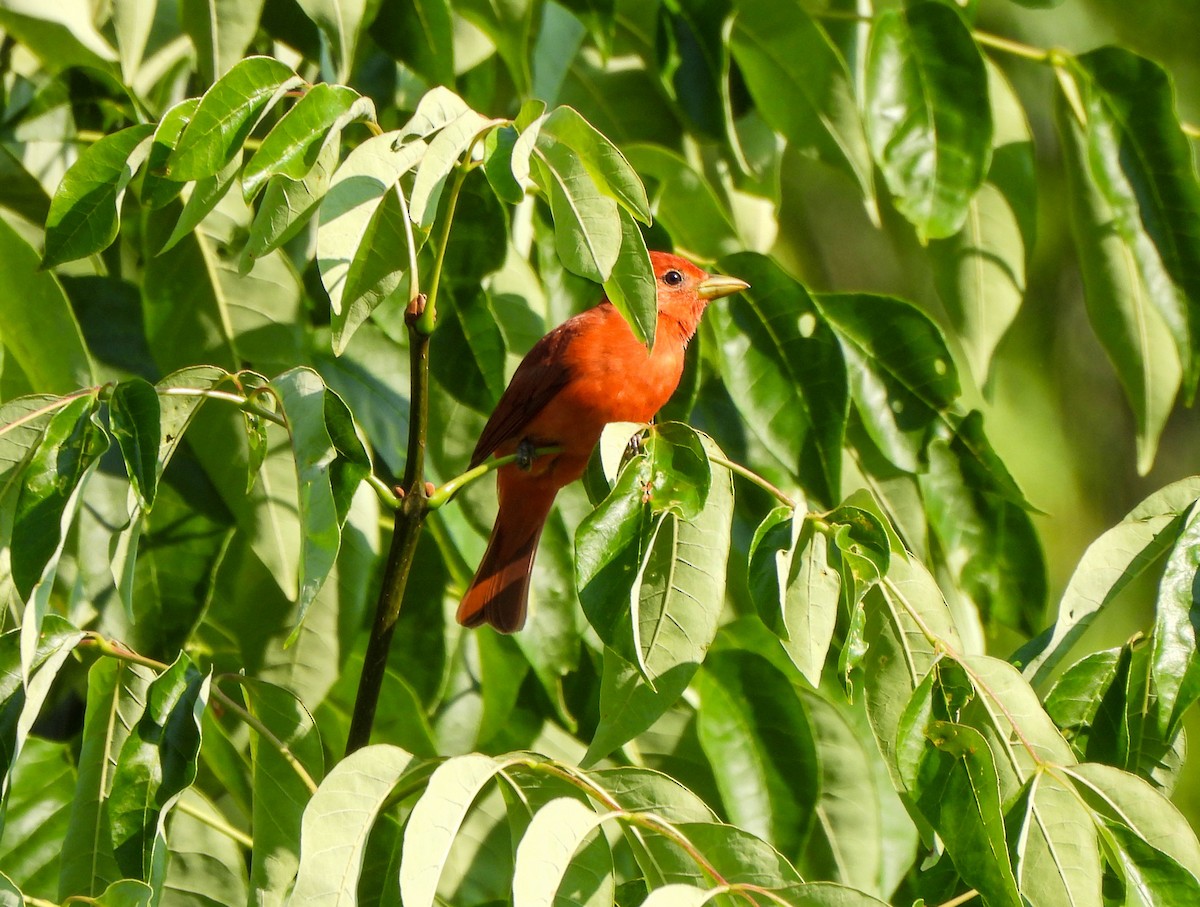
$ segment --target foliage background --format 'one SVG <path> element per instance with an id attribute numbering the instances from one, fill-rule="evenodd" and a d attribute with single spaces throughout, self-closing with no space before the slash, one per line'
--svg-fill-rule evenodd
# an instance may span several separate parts
<path id="1" fill-rule="evenodd" d="M 430 50 L 415 34 L 412 5 L 384 0 L 352 63 L 331 38 L 333 5 L 270 0 L 240 32 L 234 4 L 65 6 L 61 16 L 8 0 L 2 6 L 6 260 L 41 249 L 51 258 L 54 214 L 47 201 L 82 148 L 134 121 L 154 122 L 180 97 L 196 96 L 250 49 L 273 52 L 311 78 L 343 82 L 372 97 L 382 129 L 403 125 L 426 88 L 450 83 L 478 112 L 514 118 L 525 95 L 571 106 L 627 152 L 658 206 L 651 248 L 675 242 L 710 260 L 747 248 L 768 252 L 813 291 L 871 291 L 913 301 L 946 327 L 951 320 L 917 233 L 885 199 L 880 228 L 846 174 L 789 147 L 778 159 L 778 202 L 727 192 L 734 183 L 712 90 L 681 28 L 671 36 L 661 25 L 692 17 L 692 39 L 721 19 L 723 3 L 618 3 L 617 37 L 605 33 L 606 4 L 566 3 L 531 49 L 512 35 L 526 5 L 519 2 L 455 4 L 473 21 L 493 28 L 456 25 L 453 55 Z M 155 603 L 143 612 L 123 608 L 108 563 L 120 559 L 130 492 L 115 444 L 91 479 L 51 591 L 50 610 L 144 655 L 171 663 L 183 642 L 196 663 L 277 683 L 313 709 L 329 769 L 342 753 L 388 522 L 365 487 L 354 498 L 336 565 L 291 645 L 285 645 L 300 615 L 283 590 L 302 584 L 295 537 L 271 546 L 264 524 L 297 536 L 294 467 L 286 437 L 269 427 L 206 403 L 159 488 L 132 576 L 132 602 Z M 57 236 L 69 248 L 51 261 L 101 381 L 155 379 L 179 366 L 251 367 L 271 379 L 299 364 L 311 365 L 347 401 L 381 469 L 398 476 L 404 467 L 408 342 L 403 324 L 404 286 L 349 340 L 345 356 L 333 353 L 326 288 L 312 263 L 314 235 L 308 228 L 245 275 L 250 213 L 233 192 L 201 228 L 211 241 L 203 250 L 183 233 L 174 250 L 153 255 L 172 232 L 180 207 L 144 205 L 149 166 L 125 194 L 118 242 L 74 254 L 81 246 L 60 227 Z M 986 392 L 953 330 L 946 330 L 963 387 L 962 408 L 980 408 L 991 443 L 1039 513 L 1031 514 L 1045 553 L 1049 611 L 1010 621 L 1036 631 L 1053 620 L 1053 608 L 1085 548 L 1155 489 L 1198 471 L 1195 411 L 1177 407 L 1168 423 L 1152 467 L 1139 476 L 1137 428 L 1112 367 L 1091 328 L 1067 214 L 1068 188 L 1052 105 L 1055 76 L 1044 62 L 998 51 L 990 54 L 1013 82 L 1035 135 L 1038 219 L 1027 292 L 999 346 Z M 457 634 L 431 590 L 462 588 L 482 548 L 493 504 L 489 481 L 438 513 L 422 540 L 374 739 L 399 744 L 418 757 L 533 747 L 578 762 L 597 720 L 598 658 L 587 658 L 554 702 L 552 681 L 573 640 L 574 617 L 514 639 Z M 553 233 L 544 209 L 522 224 L 496 202 L 478 172 L 465 184 L 444 269 L 441 330 L 434 334 L 430 478 L 444 482 L 462 465 L 506 370 L 545 328 L 595 299 L 597 290 L 557 264 Z M 91 658 L 66 660 L 11 783 L 0 869 L 17 866 L 27 895 L 59 896 L 57 853 L 80 826 L 67 807 Z M 1160 61 L 1176 81 L 1179 117 L 1200 123 L 1200 38 L 1188 2 L 1161 2 L 1140 10 L 1114 0 L 1063 3 L 1051 10 L 983 0 L 967 9 L 981 31 L 1071 53 L 1114 42 Z M 25 331 L 32 285 L 5 286 L 0 335 L 6 345 L 0 395 L 6 402 L 30 391 L 62 394 L 88 382 L 72 374 L 64 324 Z M 197 791 L 227 791 L 222 814 L 244 828 L 265 792 L 253 788 L 247 763 L 258 738 L 216 704 L 206 712 Z M 542 616 L 576 615 L 570 535 L 591 508 L 581 489 L 567 493 L 544 541 L 536 579 Z M 730 205 L 737 234 L 653 191 L 662 173 L 643 143 L 684 149 Z M 694 786 L 710 804 L 721 800 L 720 782 L 687 756 L 687 728 L 660 726 L 637 742 L 640 757 Z M 1139 578 L 1080 644 L 1080 652 L 1118 646 L 1154 621 L 1154 577 Z M 716 392 L 690 418 L 789 491 L 797 484 L 750 441 L 738 448 L 740 417 Z M 228 865 L 239 860 L 227 836 L 195 817 L 214 807 L 197 799 L 175 814 L 172 841 L 191 841 L 190 859 Z M 746 551 L 771 499 L 739 484 L 730 589 L 743 589 Z M 480 276 L 495 270 L 505 255 L 504 236 L 531 233 L 537 271 L 510 266 L 489 284 L 496 324 L 478 318 Z M 212 289 L 230 299 L 232 345 L 202 319 L 155 317 Z M 140 68 L 126 44 L 107 62 L 114 34 L 139 29 L 114 17 L 154 9 Z M 1200 817 L 1200 774 L 1185 765 L 1175 799 L 1195 826 Z M 1026 638 L 1002 621 L 985 621 L 988 652 L 1006 658 Z M 675 95 L 620 53 L 625 40 L 660 61 Z M 403 255 L 403 236 L 393 220 L 372 264 Z M 269 692 L 256 704 L 275 720 L 305 722 Z M 854 28 L 839 16 L 864 6 L 831 2 L 830 31 Z M 252 494 L 243 492 L 245 463 L 265 457 Z M 48 819 L 29 791 L 58 791 L 44 800 L 62 808 Z M 344 145 L 361 145 L 368 133 L 361 124 L 345 128 Z M 220 872 L 197 870 L 219 903 Z M 211 695 L 178 677 L 176 697 Z M 6 586 L 10 628 L 23 604 Z M 300 401 L 305 378 L 275 389 Z M 37 336 L 40 348 L 17 350 L 15 336 Z M 420 269 L 430 273 L 437 221 Z M 339 449 L 349 470 L 356 464 L 352 442 Z M 696 348 L 712 353 L 712 325 Z"/>

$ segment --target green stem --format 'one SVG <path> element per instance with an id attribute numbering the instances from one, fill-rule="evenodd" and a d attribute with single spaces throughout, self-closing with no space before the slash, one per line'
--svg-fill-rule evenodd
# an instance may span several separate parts
<path id="1" fill-rule="evenodd" d="M 372 472 L 367 475 L 366 480 L 376 493 L 381 503 L 387 508 L 392 511 L 397 510 L 401 504 L 401 500 L 390 486 L 378 476 Z"/>
<path id="2" fill-rule="evenodd" d="M 709 454 L 709 460 L 721 466 L 764 489 L 786 506 L 795 510 L 797 505 L 794 499 L 789 496 L 776 486 L 760 475 L 737 463 L 719 455 Z"/>
<path id="3" fill-rule="evenodd" d="M 158 390 L 160 394 L 167 396 L 193 396 L 225 401 L 235 404 L 240 409 L 255 416 L 284 427 L 288 424 L 282 415 L 263 409 L 255 404 L 251 398 L 241 394 L 207 388 L 172 387 Z"/>
<path id="4" fill-rule="evenodd" d="M 981 895 L 976 889 L 972 889 L 943 903 L 938 907 L 958 907 Z"/>
<path id="5" fill-rule="evenodd" d="M 197 809 L 182 799 L 175 804 L 177 810 L 188 815 L 230 838 L 248 851 L 253 851 L 254 842 L 252 838 L 244 832 L 231 825 L 219 816 L 215 816 Z"/>
<path id="6" fill-rule="evenodd" d="M 1050 62 L 1055 56 L 1056 51 L 1040 48 L 1000 36 L 976 30 L 971 32 L 977 43 L 1005 53 L 1042 63 Z"/>
<path id="7" fill-rule="evenodd" d="M 463 184 L 470 169 L 469 164 L 474 145 L 466 153 L 465 162 L 457 167 L 447 200 L 445 214 L 438 239 L 435 262 L 424 309 L 418 317 L 417 325 L 419 330 L 426 335 L 432 334 L 436 321 L 436 308 L 445 254 L 458 198 Z"/>
<path id="8" fill-rule="evenodd" d="M 450 501 L 466 486 L 503 466 L 517 462 L 522 459 L 521 454 L 514 454 L 490 459 L 450 480 L 432 492 L 427 499 L 427 509 L 431 511 L 438 509 Z M 531 458 L 536 459 L 540 457 L 561 453 L 564 448 L 557 447 L 536 448 Z"/>
<path id="9" fill-rule="evenodd" d="M 318 785 L 285 742 L 280 739 L 262 722 L 228 695 L 215 684 L 211 688 L 212 696 L 221 702 L 223 706 L 234 714 L 277 751 L 290 765 L 311 793 L 316 793 Z M 243 679 L 238 675 L 225 675 L 236 681 Z"/>

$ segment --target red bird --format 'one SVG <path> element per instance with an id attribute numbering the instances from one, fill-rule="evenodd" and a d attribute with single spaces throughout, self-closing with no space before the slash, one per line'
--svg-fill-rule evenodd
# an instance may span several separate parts
<path id="1" fill-rule="evenodd" d="M 558 490 L 581 476 L 605 425 L 617 421 L 648 422 L 668 400 L 680 381 L 686 348 L 709 301 L 741 291 L 749 285 L 736 278 L 710 275 L 679 256 L 661 252 L 649 253 L 657 285 L 657 334 L 652 352 L 637 340 L 623 317 L 607 300 L 563 323 L 542 338 L 523 359 L 485 427 L 472 455 L 471 468 L 493 455 L 503 456 L 544 447 L 561 447 L 563 452 L 537 458 L 527 470 L 513 463 L 497 470 L 499 509 L 485 555 L 457 610 L 457 620 L 467 628 L 489 623 L 501 632 L 512 633 L 524 625 L 533 562 L 542 529 Z"/>

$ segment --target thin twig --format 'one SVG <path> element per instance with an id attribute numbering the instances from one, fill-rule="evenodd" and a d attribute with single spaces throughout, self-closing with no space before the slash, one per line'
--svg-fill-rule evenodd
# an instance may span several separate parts
<path id="1" fill-rule="evenodd" d="M 253 850 L 254 843 L 253 838 L 227 822 L 222 818 L 200 810 L 190 805 L 187 801 L 181 799 L 176 803 L 175 808 L 228 837 L 249 851 Z"/>
<path id="2" fill-rule="evenodd" d="M 426 502 L 426 509 L 430 511 L 438 509 L 453 499 L 464 487 L 503 466 L 518 462 L 523 458 L 520 454 L 513 454 L 488 460 L 448 481 L 430 494 Z M 564 448 L 555 446 L 536 449 L 532 455 L 532 460 L 545 456 L 561 453 Z"/>
<path id="3" fill-rule="evenodd" d="M 765 490 L 786 506 L 794 510 L 797 506 L 795 500 L 762 476 L 739 464 L 720 455 L 709 454 L 708 458 L 712 462 L 725 467 L 730 471 L 752 482 Z"/>

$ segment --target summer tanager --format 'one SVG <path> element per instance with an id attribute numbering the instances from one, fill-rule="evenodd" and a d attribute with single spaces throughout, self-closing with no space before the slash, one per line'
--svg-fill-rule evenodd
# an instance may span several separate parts
<path id="1" fill-rule="evenodd" d="M 472 468 L 492 455 L 503 456 L 521 452 L 527 460 L 536 448 L 557 447 L 561 452 L 532 459 L 527 468 L 513 463 L 497 469 L 499 509 L 485 555 L 457 610 L 457 621 L 470 628 L 486 623 L 507 634 L 524 625 L 533 562 L 542 529 L 558 490 L 581 476 L 605 425 L 617 421 L 648 422 L 668 400 L 680 381 L 686 348 L 709 301 L 744 290 L 749 284 L 735 278 L 709 274 L 679 256 L 660 252 L 649 253 L 656 280 L 658 317 L 653 351 L 637 340 L 625 320 L 607 300 L 563 323 L 541 339 L 521 362 L 487 423 L 471 457 Z"/>

